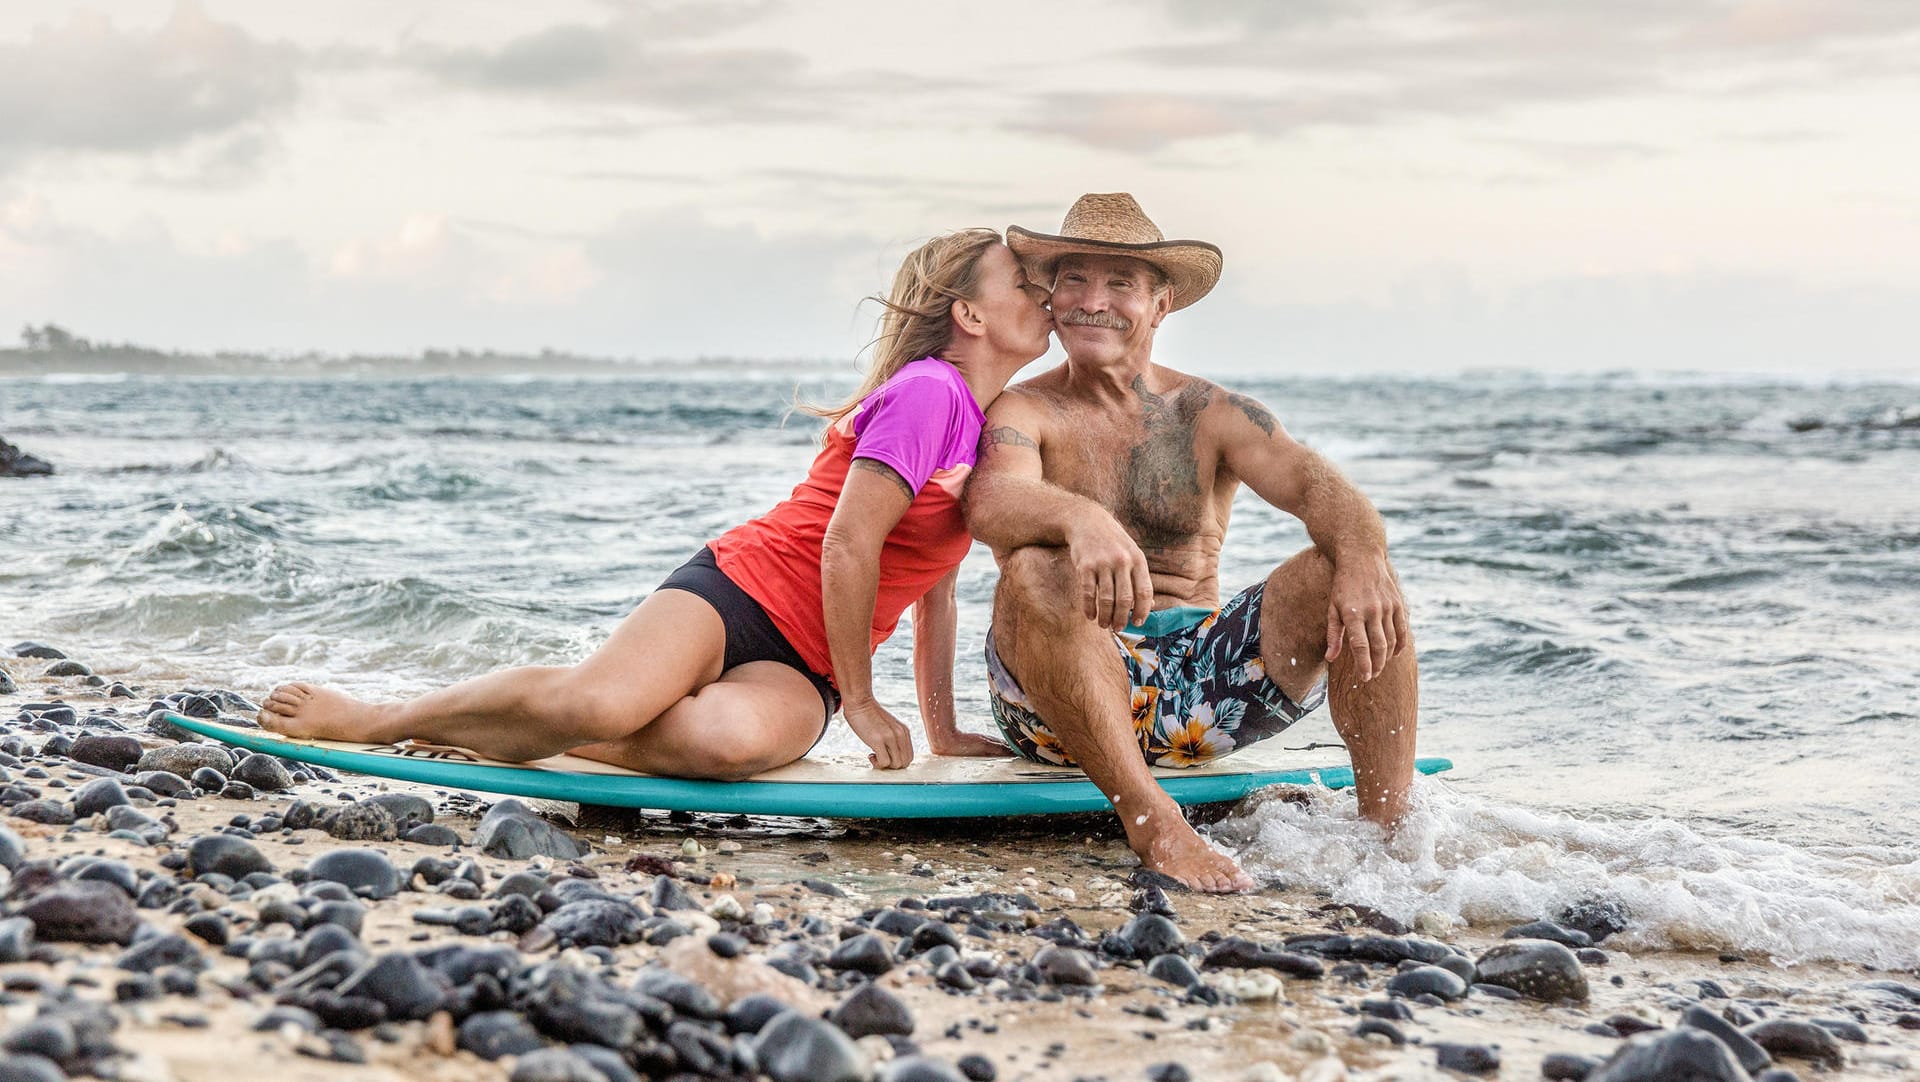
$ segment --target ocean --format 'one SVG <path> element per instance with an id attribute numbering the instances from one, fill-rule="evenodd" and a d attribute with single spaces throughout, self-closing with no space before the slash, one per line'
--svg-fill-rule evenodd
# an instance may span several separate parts
<path id="1" fill-rule="evenodd" d="M 1294 435 L 1328 455 L 1372 497 L 1386 518 L 1422 656 L 1421 753 L 1452 757 L 1456 771 L 1421 783 L 1409 826 L 1385 846 L 1339 793 L 1303 805 L 1256 798 L 1212 828 L 1251 868 L 1410 920 L 1487 923 L 1538 918 L 1582 897 L 1611 896 L 1633 915 L 1627 947 L 1762 951 L 1781 964 L 1823 960 L 1920 967 L 1920 386 L 1911 383 L 1635 375 L 1551 376 L 1506 372 L 1445 378 L 1220 379 L 1267 402 Z M 257 698 L 279 681 L 306 678 L 374 697 L 402 696 L 502 666 L 577 660 L 701 542 L 778 502 L 806 470 L 819 425 L 791 401 L 843 395 L 852 377 L 810 370 L 686 365 L 613 378 L 359 379 L 48 377 L 0 380 L 0 435 L 57 464 L 54 478 L 0 481 L 0 637 L 44 640 L 129 683 L 228 687 Z M 958 689 L 963 726 L 990 731 L 981 651 L 995 569 L 978 545 L 962 570 Z M 1236 590 L 1308 543 L 1299 523 L 1242 495 L 1225 550 L 1223 583 Z M 914 716 L 906 621 L 875 667 L 882 701 Z M 1337 739 L 1322 714 L 1279 737 L 1293 747 Z M 829 750 L 859 746 L 837 725 Z M 1318 749 L 1301 760 L 1339 762 L 1339 750 Z"/>

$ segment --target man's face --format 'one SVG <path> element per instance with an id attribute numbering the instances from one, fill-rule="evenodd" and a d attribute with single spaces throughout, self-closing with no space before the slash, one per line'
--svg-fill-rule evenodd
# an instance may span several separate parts
<path id="1" fill-rule="evenodd" d="M 1056 332 L 1068 354 L 1076 360 L 1100 364 L 1115 363 L 1150 351 L 1153 332 L 1171 308 L 1171 292 L 1158 287 L 1156 272 L 1144 261 L 1124 256 L 1069 255 L 1057 263 L 1052 295 Z"/>

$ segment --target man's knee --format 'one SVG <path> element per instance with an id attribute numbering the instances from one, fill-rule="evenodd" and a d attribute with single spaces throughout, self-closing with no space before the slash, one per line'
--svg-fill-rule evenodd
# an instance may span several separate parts
<path id="1" fill-rule="evenodd" d="M 1266 595 L 1270 599 L 1278 595 L 1291 604 L 1312 607 L 1316 600 L 1321 611 L 1330 596 L 1334 571 L 1333 563 L 1316 547 L 1310 547 L 1298 553 L 1277 568 L 1268 576 Z M 1324 610 L 1317 614 L 1324 623 Z"/>
<path id="2" fill-rule="evenodd" d="M 998 557 L 1000 577 L 995 594 L 996 617 L 1005 617 L 1017 614 L 1023 618 L 1049 620 L 1061 614 L 1078 611 L 1069 588 L 1071 579 L 1064 550 L 1043 546 L 1024 546 Z"/>

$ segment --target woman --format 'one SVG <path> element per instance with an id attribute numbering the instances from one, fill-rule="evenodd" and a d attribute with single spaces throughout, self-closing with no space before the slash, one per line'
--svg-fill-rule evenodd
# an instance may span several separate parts
<path id="1" fill-rule="evenodd" d="M 831 422 L 809 474 L 785 503 L 714 540 L 663 582 L 591 657 L 572 667 L 522 667 L 478 677 L 401 704 L 371 704 L 305 683 L 275 689 L 259 716 L 264 727 L 293 736 L 388 743 L 412 738 L 467 748 L 493 758 L 523 762 L 567 752 L 654 774 L 723 779 L 745 778 L 800 758 L 819 740 L 838 705 L 880 769 L 906 766 L 914 755 L 908 729 L 872 696 L 871 657 L 909 603 L 915 605 L 915 677 L 929 745 L 934 754 L 1003 754 L 998 742 L 956 730 L 952 694 L 957 569 L 971 543 L 957 502 L 974 457 L 985 409 L 1017 371 L 1046 351 L 1052 323 L 1045 290 L 1029 282 L 996 231 L 973 228 L 933 239 L 906 257 L 887 299 L 872 370 L 852 399 L 820 414 Z"/>

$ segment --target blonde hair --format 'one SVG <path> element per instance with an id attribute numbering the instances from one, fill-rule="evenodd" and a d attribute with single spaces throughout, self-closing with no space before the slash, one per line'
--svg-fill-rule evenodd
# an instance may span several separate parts
<path id="1" fill-rule="evenodd" d="M 971 228 L 948 233 L 925 242 L 904 258 L 888 295 L 870 297 L 883 307 L 879 333 L 868 346 L 874 350 L 871 364 L 861 386 L 848 398 L 832 408 L 803 403 L 802 410 L 828 420 L 829 427 L 854 410 L 860 402 L 911 362 L 929 356 L 939 356 L 951 340 L 951 304 L 956 300 L 973 298 L 979 285 L 983 255 L 991 246 L 1001 243 L 1001 235 L 993 229 Z"/>

